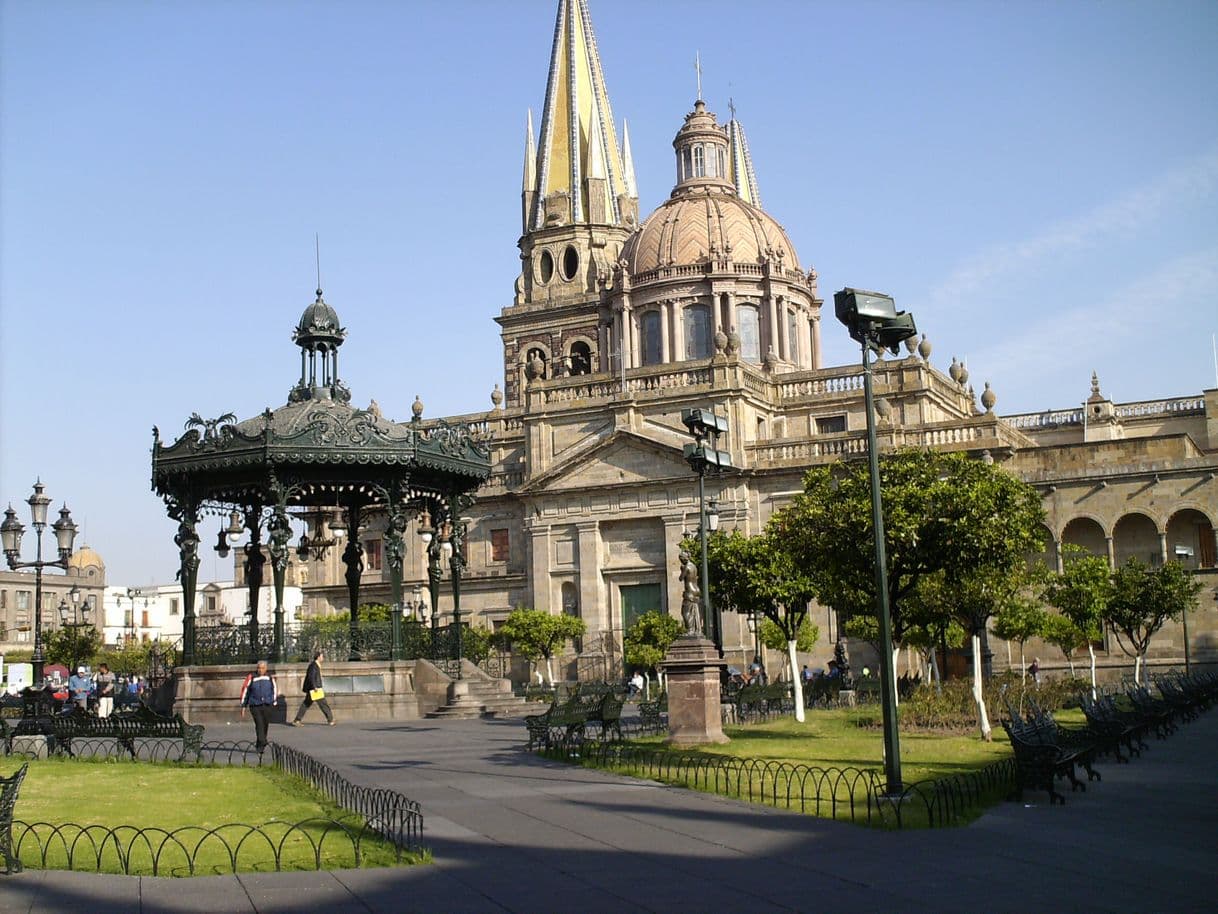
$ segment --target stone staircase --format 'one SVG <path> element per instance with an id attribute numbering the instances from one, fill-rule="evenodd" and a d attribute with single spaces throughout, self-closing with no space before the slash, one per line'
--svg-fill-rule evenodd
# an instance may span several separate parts
<path id="1" fill-rule="evenodd" d="M 428 719 L 457 719 L 483 717 L 506 718 L 522 717 L 526 714 L 536 712 L 536 708 L 524 699 L 512 694 L 506 680 L 467 678 L 450 685 L 448 703 L 424 715 Z"/>

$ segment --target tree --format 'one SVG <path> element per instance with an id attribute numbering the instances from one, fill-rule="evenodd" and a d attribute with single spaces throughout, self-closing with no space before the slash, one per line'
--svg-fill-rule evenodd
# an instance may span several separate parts
<path id="1" fill-rule="evenodd" d="M 1134 674 L 1136 682 L 1141 682 L 1146 652 L 1152 638 L 1169 619 L 1177 619 L 1194 606 L 1202 585 L 1178 562 L 1170 561 L 1155 569 L 1149 568 L 1138 560 L 1132 558 L 1112 574 L 1112 594 L 1102 618 L 1111 627 L 1122 650 L 1135 661 Z"/>
<path id="2" fill-rule="evenodd" d="M 565 613 L 554 615 L 544 611 L 518 606 L 505 620 L 498 634 L 532 662 L 544 657 L 548 682 L 553 686 L 552 655 L 572 639 L 580 637 L 586 632 L 586 624 L 583 620 Z"/>
<path id="3" fill-rule="evenodd" d="M 666 654 L 672 643 L 681 633 L 681 621 L 665 613 L 652 611 L 640 615 L 625 633 L 623 645 L 626 664 L 630 667 L 640 669 L 649 680 Z"/>
<path id="4" fill-rule="evenodd" d="M 949 589 L 976 569 L 1004 570 L 1025 562 L 1025 556 L 1038 550 L 1043 509 L 1038 492 L 1001 468 L 956 452 L 947 454 L 912 449 L 900 451 L 880 461 L 890 611 L 895 649 L 902 643 L 909 628 L 922 623 L 905 605 L 922 578 L 941 572 Z M 770 529 L 799 568 L 804 569 L 819 600 L 847 616 L 876 615 L 876 604 L 870 478 L 865 461 L 814 468 L 805 475 L 803 493 L 772 519 Z"/>
<path id="5" fill-rule="evenodd" d="M 91 662 L 102 646 L 102 636 L 91 624 L 80 626 L 66 626 L 46 634 L 46 656 L 53 662 L 64 663 L 73 674 L 80 665 Z"/>
<path id="6" fill-rule="evenodd" d="M 1026 679 L 1025 646 L 1028 639 L 1043 636 L 1048 614 L 1038 602 L 1028 597 L 1020 595 L 1008 601 L 996 617 L 993 629 L 997 636 L 1009 642 L 1013 641 L 1019 644 L 1020 653 L 1021 679 Z"/>
<path id="7" fill-rule="evenodd" d="M 771 650 L 786 651 L 788 644 L 786 632 L 766 617 L 761 623 L 760 640 L 763 645 Z M 812 622 L 808 615 L 804 615 L 796 634 L 795 645 L 796 650 L 805 653 L 811 651 L 819 639 L 819 626 Z M 800 681 L 797 671 L 793 671 L 796 682 Z"/>
<path id="8" fill-rule="evenodd" d="M 462 635 L 463 656 L 475 664 L 479 664 L 488 657 L 495 641 L 494 634 L 491 629 L 483 625 L 465 625 Z"/>
<path id="9" fill-rule="evenodd" d="M 1071 678 L 1075 675 L 1074 661 L 1073 656 L 1075 651 L 1087 647 L 1090 643 L 1091 639 L 1070 620 L 1065 616 L 1054 613 L 1046 613 L 1045 621 L 1041 634 L 1042 639 L 1058 648 L 1063 654 L 1069 665 Z"/>
<path id="10" fill-rule="evenodd" d="M 1063 551 L 1063 571 L 1049 574 L 1042 595 L 1045 601 L 1058 609 L 1085 636 L 1090 660 L 1090 679 L 1093 699 L 1096 693 L 1096 666 L 1094 643 L 1101 635 L 1101 626 L 1113 591 L 1108 562 L 1105 558 L 1088 554 L 1079 547 L 1067 545 Z"/>
<path id="11" fill-rule="evenodd" d="M 748 538 L 736 529 L 729 534 L 719 531 L 708 537 L 707 546 L 712 602 L 722 611 L 732 611 L 743 614 L 759 613 L 780 631 L 785 645 L 792 682 L 800 681 L 796 653 L 800 632 L 815 594 L 810 577 L 786 547 L 786 542 L 773 534 L 768 526 L 765 533 Z M 805 719 L 802 690 L 795 688 L 795 718 L 801 722 Z M 686 541 L 692 558 L 700 556 L 697 541 Z"/>

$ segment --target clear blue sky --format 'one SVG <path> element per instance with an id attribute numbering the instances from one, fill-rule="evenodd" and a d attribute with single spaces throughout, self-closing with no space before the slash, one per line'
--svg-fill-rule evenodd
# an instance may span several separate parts
<path id="1" fill-rule="evenodd" d="M 405 419 L 416 392 L 433 415 L 484 410 L 502 368 L 495 316 L 510 300 L 515 279 L 525 110 L 542 104 L 556 2 L 0 2 L 0 499 L 21 509 L 36 475 L 71 508 L 118 584 L 171 580 L 177 562 L 171 528 L 148 485 L 152 425 L 175 438 L 189 413 L 251 415 L 283 403 L 299 367 L 289 332 L 314 290 L 313 232 L 321 234 L 323 287 L 349 330 L 342 370 L 358 404 L 375 397 L 387 415 Z M 990 379 L 1002 413 L 1068 406 L 1085 398 L 1092 369 L 1116 401 L 1194 394 L 1215 384 L 1210 338 L 1218 324 L 1218 4 L 1211 2 L 760 2 L 591 0 L 592 13 L 615 115 L 629 121 L 643 211 L 663 201 L 673 182 L 671 139 L 695 95 L 693 56 L 700 50 L 707 102 L 725 120 L 730 94 L 748 131 L 764 205 L 788 230 L 804 264 L 818 268 L 823 297 L 846 284 L 886 290 L 914 312 L 941 368 L 965 355 L 977 388 Z M 830 365 L 857 361 L 856 349 L 829 319 L 824 345 Z M 202 578 L 232 573 L 206 558 Z"/>

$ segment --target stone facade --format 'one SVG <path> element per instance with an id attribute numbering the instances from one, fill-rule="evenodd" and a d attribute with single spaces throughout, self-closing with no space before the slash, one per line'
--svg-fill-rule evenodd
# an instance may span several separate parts
<path id="1" fill-rule="evenodd" d="M 866 455 L 861 366 L 822 366 L 816 270 L 804 267 L 782 226 L 756 206 L 757 185 L 737 121 L 721 127 L 700 98 L 676 134 L 678 182 L 670 199 L 639 224 L 628 138 L 620 149 L 604 122 L 609 107 L 597 54 L 569 55 L 564 40 L 591 40 L 586 28 L 565 30 L 563 15 L 588 17 L 582 1 L 562 0 L 550 83 L 593 88 L 593 101 L 556 114 L 547 95 L 547 118 L 582 118 L 579 133 L 599 141 L 566 150 L 561 131 L 543 121 L 541 145 L 536 145 L 529 120 L 523 196 L 522 270 L 512 303 L 497 318 L 504 345 L 505 382 L 487 411 L 447 419 L 473 423 L 492 445 L 493 474 L 472 511 L 462 609 L 491 625 L 519 604 L 581 616 L 590 631 L 560 670 L 568 678 L 621 676 L 621 638 L 632 617 L 651 608 L 679 615 L 678 544 L 698 526 L 697 482 L 683 458 L 682 408 L 711 407 L 731 423 L 725 443 L 737 472 L 710 481 L 707 494 L 718 498 L 721 526 L 754 533 L 799 490 L 808 467 Z M 1113 403 L 1094 380 L 1085 407 L 1001 417 L 988 381 L 978 400 L 965 365 L 933 366 L 931 341 L 925 336 L 874 368 L 880 448 L 923 447 L 966 452 L 999 463 L 1040 489 L 1048 514 L 1045 559 L 1058 563 L 1062 544 L 1076 543 L 1115 562 L 1135 555 L 1153 563 L 1180 555 L 1206 583 L 1190 628 L 1195 660 L 1218 661 L 1218 623 L 1215 525 L 1218 520 L 1218 390 L 1166 400 Z M 346 607 L 340 569 L 333 556 L 306 569 L 305 612 Z M 753 652 L 744 620 L 728 614 L 723 623 L 728 662 L 740 662 Z M 838 633 L 834 614 L 818 606 L 812 615 L 822 634 L 813 662 L 826 662 Z M 1151 646 L 1151 662 L 1180 659 L 1180 633 L 1170 625 Z M 369 565 L 364 578 L 366 600 L 388 600 L 388 571 Z M 405 559 L 406 594 L 426 580 L 422 545 Z M 555 178 L 554 162 L 562 162 L 583 193 Z M 575 58 L 594 69 L 577 79 L 565 70 Z M 451 599 L 446 585 L 439 612 L 446 622 Z M 376 518 L 362 535 L 369 541 L 379 536 Z M 1113 644 L 1105 660 L 1127 665 Z M 1049 650 L 1031 644 L 1049 667 Z"/>

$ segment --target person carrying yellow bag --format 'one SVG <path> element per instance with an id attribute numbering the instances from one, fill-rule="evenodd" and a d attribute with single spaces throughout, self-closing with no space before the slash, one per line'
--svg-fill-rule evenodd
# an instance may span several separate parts
<path id="1" fill-rule="evenodd" d="M 305 713 L 311 705 L 316 704 L 322 711 L 329 725 L 334 727 L 335 723 L 332 712 L 325 697 L 324 684 L 320 666 L 325 660 L 323 651 L 319 650 L 314 653 L 313 658 L 306 671 L 302 686 L 304 694 L 304 699 L 291 724 L 298 727 L 303 725 L 302 720 Z"/>

